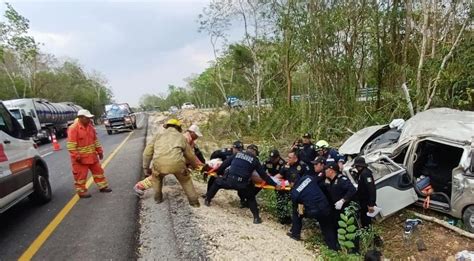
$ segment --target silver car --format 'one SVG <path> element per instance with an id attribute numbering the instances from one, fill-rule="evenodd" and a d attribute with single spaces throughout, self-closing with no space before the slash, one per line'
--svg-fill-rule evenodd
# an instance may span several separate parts
<path id="1" fill-rule="evenodd" d="M 428 179 L 433 191 L 428 208 L 462 219 L 469 232 L 474 232 L 474 166 L 473 162 L 474 140 L 474 111 L 462 111 L 445 108 L 436 108 L 419 113 L 405 122 L 401 120 L 396 120 L 387 125 L 372 126 L 359 131 L 352 136 L 340 147 L 339 151 L 352 159 L 358 155 L 364 156 L 370 168 L 373 172 L 377 190 L 377 205 L 382 208 L 380 214 L 382 218 L 390 215 L 414 203 L 422 206 L 426 197 L 420 188 L 420 183 Z M 344 173 L 355 183 L 354 178 L 350 175 L 352 160 L 349 160 L 344 167 Z"/>

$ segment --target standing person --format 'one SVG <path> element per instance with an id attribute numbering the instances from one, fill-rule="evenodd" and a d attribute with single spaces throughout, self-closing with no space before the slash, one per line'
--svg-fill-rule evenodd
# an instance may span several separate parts
<path id="1" fill-rule="evenodd" d="M 356 192 L 356 190 L 354 186 L 346 176 L 339 172 L 338 164 L 334 161 L 326 161 L 325 172 L 327 188 L 327 192 L 329 196 L 330 203 L 335 207 L 333 208 L 334 214 L 334 220 L 336 221 L 340 219 L 340 215 L 349 204 Z"/>
<path id="2" fill-rule="evenodd" d="M 201 152 L 198 148 L 195 142 L 198 138 L 203 136 L 199 129 L 198 125 L 192 124 L 186 131 L 183 135 L 189 145 L 190 145 L 194 152 L 195 157 L 193 161 L 198 165 L 202 165 L 205 161 L 204 157 L 203 157 Z M 137 196 L 142 197 L 147 189 L 152 188 L 152 181 L 153 177 L 151 175 L 151 169 L 146 168 L 145 174 L 145 178 L 135 184 L 134 188 L 133 188 Z M 168 125 L 165 123 L 164 128 L 166 129 Z M 177 121 L 172 119 L 169 121 Z M 180 125 L 179 121 L 178 122 Z"/>
<path id="3" fill-rule="evenodd" d="M 358 185 L 356 194 L 356 198 L 358 202 L 360 207 L 360 211 L 359 215 L 361 220 L 361 224 L 363 228 L 368 227 L 372 222 L 372 218 L 366 215 L 369 213 L 373 213 L 376 202 L 376 189 L 372 171 L 369 169 L 364 157 L 359 156 L 355 158 L 353 166 L 357 171 L 357 177 Z"/>
<path id="4" fill-rule="evenodd" d="M 291 198 L 294 206 L 303 205 L 303 213 L 298 212 L 298 207 L 293 207 L 292 222 L 292 226 L 290 231 L 287 235 L 296 240 L 300 240 L 302 225 L 302 221 L 303 217 L 316 219 L 318 221 L 324 240 L 329 248 L 333 250 L 338 250 L 337 235 L 337 228 L 335 224 L 332 220 L 331 211 L 331 207 L 325 195 L 322 191 L 315 176 L 311 175 L 305 175 L 297 182 L 291 192 Z"/>
<path id="5" fill-rule="evenodd" d="M 314 173 L 318 183 L 323 182 L 324 182 L 325 178 L 324 167 L 325 169 L 325 162 L 326 162 L 325 158 L 321 156 L 317 156 L 311 163 L 313 166 Z"/>
<path id="6" fill-rule="evenodd" d="M 155 190 L 155 201 L 160 204 L 163 200 L 162 189 L 164 177 L 169 174 L 173 174 L 177 179 L 181 185 L 186 195 L 191 206 L 196 207 L 200 207 L 197 194 L 193 185 L 191 176 L 188 172 L 187 168 L 187 164 L 196 169 L 199 165 L 190 145 L 182 134 L 181 123 L 175 119 L 169 119 L 166 124 L 163 133 L 156 134 L 152 141 L 146 147 L 143 153 L 143 167 L 146 173 L 152 173 L 152 183 Z M 152 167 L 150 170 L 150 163 L 152 163 Z"/>
<path id="7" fill-rule="evenodd" d="M 308 166 L 311 165 L 311 161 L 315 159 L 315 158 L 318 154 L 316 150 L 317 146 L 316 145 L 312 143 L 311 138 L 312 138 L 310 133 L 305 133 L 302 137 L 302 144 L 298 146 L 293 146 L 293 150 L 295 151 L 296 149 L 299 159 L 307 164 Z"/>
<path id="8" fill-rule="evenodd" d="M 267 173 L 268 174 L 273 177 L 274 176 L 280 173 L 281 169 L 285 166 L 286 163 L 284 159 L 282 159 L 278 150 L 275 149 L 270 152 L 269 158 L 265 161 L 264 167 Z"/>
<path id="9" fill-rule="evenodd" d="M 342 170 L 345 162 L 345 158 L 344 155 L 340 154 L 336 149 L 332 148 L 329 147 L 329 143 L 327 141 L 323 140 L 319 140 L 316 144 L 317 150 L 318 155 L 323 157 L 327 160 L 329 159 L 333 159 L 338 165 L 340 170 Z"/>
<path id="10" fill-rule="evenodd" d="M 281 169 L 280 174 L 277 174 L 276 177 L 285 179 L 290 184 L 291 188 L 302 176 L 311 174 L 311 170 L 304 162 L 299 160 L 298 154 L 294 152 L 290 152 L 288 155 L 288 161 L 286 165 Z M 280 224 L 291 224 L 291 211 L 289 208 L 290 199 L 290 195 L 289 191 L 283 190 L 277 191 L 276 204 L 277 214 Z"/>
<path id="11" fill-rule="evenodd" d="M 253 215 L 253 224 L 260 224 L 262 221 L 259 215 L 258 207 L 255 196 L 255 189 L 254 185 L 251 181 L 252 172 L 256 171 L 261 178 L 271 185 L 275 186 L 276 189 L 281 189 L 266 173 L 263 167 L 257 157 L 258 155 L 258 147 L 253 144 L 248 146 L 246 151 L 239 152 L 229 158 L 223 163 L 219 169 L 220 173 L 226 171 L 225 175 L 216 179 L 207 195 L 205 202 L 206 206 L 209 206 L 213 198 L 220 189 L 230 189 L 237 190 L 240 195 L 244 196 L 248 203 L 250 209 Z"/>
<path id="12" fill-rule="evenodd" d="M 68 133 L 67 148 L 70 154 L 71 159 L 76 191 L 80 198 L 90 198 L 91 196 L 87 190 L 86 183 L 88 171 L 91 170 L 94 181 L 99 188 L 99 192 L 107 193 L 112 191 L 108 186 L 107 178 L 104 175 L 104 171 L 100 163 L 103 158 L 103 149 L 97 137 L 96 131 L 91 122 L 91 120 L 94 116 L 87 110 L 82 109 L 78 111 L 78 120 L 73 123 L 68 129 Z"/>

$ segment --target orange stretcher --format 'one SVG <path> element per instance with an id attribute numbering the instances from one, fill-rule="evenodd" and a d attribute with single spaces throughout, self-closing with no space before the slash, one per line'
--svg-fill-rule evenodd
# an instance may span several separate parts
<path id="1" fill-rule="evenodd" d="M 261 182 L 263 183 L 255 184 L 255 187 L 263 189 L 271 190 L 275 190 L 275 186 L 269 185 L 268 186 L 265 182 Z M 216 172 L 205 172 L 207 176 L 211 176 L 216 177 L 218 176 Z M 292 187 L 286 186 L 280 190 L 290 191 Z M 285 180 L 281 179 L 282 185 L 288 184 L 289 183 Z"/>

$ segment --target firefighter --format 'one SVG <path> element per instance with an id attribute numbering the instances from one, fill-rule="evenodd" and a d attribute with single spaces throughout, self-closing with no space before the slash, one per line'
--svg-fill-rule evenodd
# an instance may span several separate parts
<path id="1" fill-rule="evenodd" d="M 304 162 L 309 166 L 311 161 L 315 159 L 315 158 L 318 154 L 317 151 L 317 147 L 316 145 L 312 143 L 311 139 L 312 137 L 310 133 L 305 133 L 302 137 L 302 143 L 298 145 L 299 144 L 297 144 L 292 147 L 293 151 L 297 151 L 299 159 Z"/>
<path id="2" fill-rule="evenodd" d="M 340 170 L 342 170 L 345 162 L 345 158 L 344 155 L 340 154 L 336 149 L 332 148 L 329 147 L 329 143 L 327 141 L 323 140 L 319 140 L 316 144 L 316 148 L 318 155 L 323 157 L 327 160 L 329 159 L 333 159 L 338 165 Z"/>
<path id="3" fill-rule="evenodd" d="M 94 181 L 99 188 L 99 192 L 107 193 L 113 191 L 108 187 L 108 183 L 100 163 L 103 158 L 103 149 L 97 137 L 96 131 L 91 122 L 91 120 L 94 116 L 87 110 L 83 109 L 78 111 L 78 120 L 68 128 L 68 133 L 67 148 L 70 154 L 71 159 L 76 192 L 80 198 L 89 198 L 92 196 L 87 192 L 86 182 L 88 171 L 91 170 Z"/>
<path id="4" fill-rule="evenodd" d="M 221 189 L 230 189 L 237 190 L 239 194 L 245 197 L 247 201 L 254 218 L 254 224 L 260 224 L 262 221 L 259 215 L 259 212 L 255 196 L 255 187 L 251 180 L 252 173 L 257 170 L 258 175 L 270 185 L 274 185 L 276 189 L 281 189 L 266 173 L 263 167 L 257 157 L 258 155 L 258 147 L 253 144 L 248 146 L 246 151 L 240 152 L 232 156 L 222 163 L 221 167 L 219 168 L 219 172 L 225 172 L 225 176 L 217 178 L 206 197 L 205 204 L 206 206 L 210 206 L 211 201 L 216 194 Z"/>
<path id="5" fill-rule="evenodd" d="M 376 189 L 374 179 L 372 173 L 363 157 L 360 156 L 355 158 L 353 165 L 353 167 L 358 171 L 354 171 L 357 173 L 356 176 L 358 180 L 358 184 L 356 196 L 360 207 L 360 214 L 361 225 L 363 228 L 368 227 L 371 223 L 371 217 L 367 216 L 367 213 L 373 213 L 376 202 Z"/>
<path id="6" fill-rule="evenodd" d="M 328 247 L 333 250 L 338 250 L 337 239 L 337 229 L 335 224 L 332 220 L 331 211 L 331 207 L 326 196 L 322 191 L 318 183 L 317 177 L 310 175 L 305 175 L 297 182 L 291 192 L 291 198 L 295 207 L 293 208 L 292 225 L 290 232 L 286 234 L 296 240 L 300 240 L 302 225 L 302 219 L 303 217 L 316 219 L 319 223 L 320 228 L 324 239 Z"/>
<path id="7" fill-rule="evenodd" d="M 194 161 L 199 165 L 201 165 L 206 162 L 201 152 L 198 148 L 195 142 L 198 138 L 203 136 L 199 129 L 198 125 L 192 124 L 186 131 L 183 135 L 188 143 L 194 151 L 195 157 Z M 136 183 L 134 187 L 134 190 L 137 196 L 142 197 L 147 189 L 151 188 L 153 183 L 152 182 L 153 177 L 151 177 L 151 169 L 146 168 L 144 173 L 145 177 L 144 179 Z M 164 128 L 167 129 L 166 125 L 165 123 Z"/>
<path id="8" fill-rule="evenodd" d="M 304 162 L 299 160 L 297 152 L 290 152 L 288 155 L 288 161 L 286 165 L 281 169 L 280 174 L 275 175 L 278 178 L 282 178 L 289 182 L 292 187 L 299 179 L 299 178 L 305 175 L 311 175 L 311 171 L 309 167 Z M 291 224 L 290 196 L 289 192 L 285 190 L 280 190 L 282 191 L 277 191 L 276 204 L 277 213 L 278 219 L 281 224 Z"/>
<path id="9" fill-rule="evenodd" d="M 152 173 L 152 183 L 155 190 L 155 201 L 160 204 L 163 200 L 162 189 L 164 177 L 169 174 L 173 174 L 181 184 L 191 206 L 198 207 L 200 206 L 196 192 L 192 182 L 191 176 L 187 169 L 187 164 L 196 169 L 199 165 L 190 145 L 182 134 L 181 123 L 175 119 L 169 119 L 165 125 L 165 130 L 161 133 L 157 134 L 153 139 L 146 147 L 143 153 L 143 167 L 147 173 Z M 150 163 L 153 164 L 150 170 Z"/>

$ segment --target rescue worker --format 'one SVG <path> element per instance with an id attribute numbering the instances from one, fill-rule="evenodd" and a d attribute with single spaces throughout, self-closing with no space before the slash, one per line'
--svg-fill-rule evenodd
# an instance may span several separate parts
<path id="1" fill-rule="evenodd" d="M 221 159 L 223 162 L 228 158 L 233 155 L 243 150 L 243 144 L 240 140 L 236 140 L 233 144 L 231 148 L 226 148 L 219 150 L 217 150 L 212 153 L 210 158 L 211 160 L 217 158 Z M 208 179 L 206 194 L 203 194 L 202 197 L 205 198 L 207 193 L 210 189 L 212 185 L 215 181 L 216 177 L 212 176 Z M 243 201 L 241 198 L 241 206 Z"/>
<path id="2" fill-rule="evenodd" d="M 71 125 L 68 130 L 67 148 L 70 154 L 72 165 L 73 174 L 75 182 L 75 188 L 77 193 L 80 198 L 90 198 L 91 196 L 87 190 L 86 183 L 88 171 L 91 170 L 94 181 L 99 188 L 99 192 L 107 193 L 113 191 L 108 187 L 108 183 L 100 163 L 103 158 L 103 149 L 97 137 L 96 131 L 91 122 L 91 120 L 94 116 L 87 110 L 83 109 L 78 111 L 78 120 Z"/>
<path id="3" fill-rule="evenodd" d="M 339 166 L 335 161 L 329 160 L 326 163 L 325 170 L 327 194 L 329 198 L 330 203 L 334 206 L 333 211 L 335 221 L 339 220 L 340 215 L 349 204 L 353 198 L 356 192 L 356 189 L 349 179 L 341 173 L 339 171 Z"/>
<path id="4" fill-rule="evenodd" d="M 327 141 L 323 140 L 319 140 L 316 144 L 317 149 L 316 149 L 319 156 L 323 156 L 326 160 L 329 159 L 333 159 L 338 165 L 340 170 L 342 170 L 345 162 L 345 158 L 344 155 L 340 154 L 336 149 L 332 148 L 329 147 L 329 143 Z"/>
<path id="5" fill-rule="evenodd" d="M 280 188 L 265 171 L 257 157 L 258 155 L 258 147 L 253 144 L 248 146 L 246 151 L 236 153 L 226 160 L 219 169 L 222 174 L 225 170 L 225 175 L 216 179 L 207 195 L 205 202 L 205 206 L 210 206 L 210 204 L 219 189 L 230 189 L 237 190 L 240 194 L 244 196 L 248 203 L 250 209 L 253 215 L 253 224 L 260 224 L 262 221 L 259 215 L 259 212 L 255 196 L 255 187 L 251 180 L 252 174 L 255 170 L 261 178 L 267 182 L 267 184 L 272 185 L 278 190 Z"/>
<path id="6" fill-rule="evenodd" d="M 275 175 L 277 178 L 281 178 L 285 180 L 290 183 L 291 188 L 299 179 L 299 178 L 305 175 L 311 175 L 311 171 L 309 167 L 304 162 L 299 160 L 297 152 L 290 152 L 288 155 L 288 161 L 286 165 L 281 169 L 280 174 Z M 290 197 L 289 191 L 283 190 L 277 191 L 276 200 L 276 205 L 277 215 L 278 219 L 281 224 L 291 224 L 291 220 Z"/>
<path id="7" fill-rule="evenodd" d="M 302 225 L 302 221 L 303 217 L 316 219 L 318 221 L 324 240 L 329 248 L 333 250 L 338 250 L 337 235 L 337 230 L 335 222 L 333 222 L 331 214 L 331 206 L 318 184 L 317 177 L 310 175 L 305 175 L 297 182 L 291 191 L 291 197 L 294 207 L 293 209 L 291 230 L 287 235 L 296 240 L 300 240 Z"/>
<path id="8" fill-rule="evenodd" d="M 155 201 L 160 204 L 163 200 L 162 189 L 164 177 L 169 174 L 173 174 L 181 185 L 186 195 L 191 206 L 196 207 L 200 207 L 197 194 L 193 185 L 191 176 L 187 169 L 188 164 L 195 169 L 199 167 L 198 163 L 190 145 L 181 133 L 182 129 L 179 121 L 175 119 L 169 119 L 165 125 L 165 130 L 161 133 L 156 134 L 152 141 L 146 147 L 143 153 L 143 167 L 146 173 L 152 173 L 152 183 L 155 190 Z M 152 167 L 150 170 L 150 163 L 152 163 Z"/>
<path id="9" fill-rule="evenodd" d="M 356 170 L 356 174 L 358 186 L 357 187 L 356 198 L 359 204 L 360 208 L 360 212 L 359 214 L 361 222 L 361 226 L 364 228 L 368 227 L 371 223 L 372 220 L 371 217 L 367 216 L 367 213 L 373 213 L 376 202 L 376 189 L 374 180 L 371 169 L 369 169 L 364 157 L 359 156 L 355 158 L 353 166 Z"/>
<path id="10" fill-rule="evenodd" d="M 317 179 L 318 183 L 324 182 L 325 178 L 324 169 L 326 160 L 321 156 L 317 156 L 311 163 L 313 166 L 314 174 Z"/>
<path id="11" fill-rule="evenodd" d="M 278 150 L 275 149 L 271 151 L 269 155 L 269 159 L 265 162 L 264 166 L 267 173 L 268 174 L 273 177 L 274 176 L 280 173 L 281 169 L 283 168 L 286 163 L 284 159 L 282 159 Z"/>
<path id="12" fill-rule="evenodd" d="M 312 160 L 318 155 L 317 150 L 316 152 L 317 146 L 311 142 L 311 134 L 309 133 L 305 133 L 302 137 L 302 144 L 299 146 L 294 146 L 292 150 L 297 151 L 299 159 L 306 163 L 308 165 L 310 165 Z"/>
<path id="13" fill-rule="evenodd" d="M 195 142 L 198 138 L 203 136 L 199 129 L 198 125 L 192 124 L 186 131 L 183 135 L 188 143 L 194 151 L 194 155 L 196 156 L 194 160 L 197 165 L 203 165 L 205 160 L 202 154 L 198 148 Z M 147 189 L 151 188 L 153 183 L 151 175 L 151 169 L 147 168 L 144 174 L 145 178 L 134 185 L 134 190 L 138 197 L 142 197 Z M 164 127 L 166 130 L 167 126 L 165 123 Z"/>

